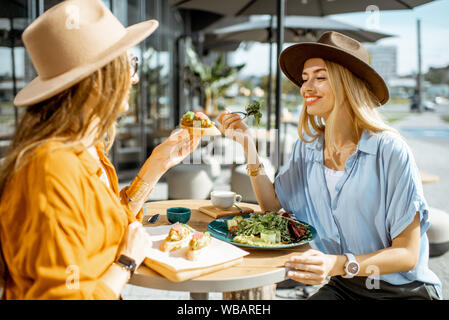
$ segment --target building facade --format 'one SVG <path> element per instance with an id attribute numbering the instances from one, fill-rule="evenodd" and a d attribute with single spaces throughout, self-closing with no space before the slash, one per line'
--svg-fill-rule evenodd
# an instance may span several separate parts
<path id="1" fill-rule="evenodd" d="M 397 77 L 397 46 L 387 45 L 364 44 L 370 54 L 371 64 L 378 73 L 387 81 L 390 79 L 393 79 Z"/>

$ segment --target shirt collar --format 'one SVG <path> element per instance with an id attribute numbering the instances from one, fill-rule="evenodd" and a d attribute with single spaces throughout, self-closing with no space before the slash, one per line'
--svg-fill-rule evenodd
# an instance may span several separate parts
<path id="1" fill-rule="evenodd" d="M 377 154 L 378 137 L 374 134 L 372 134 L 366 130 L 363 130 L 360 140 L 358 144 L 358 150 L 359 150 L 365 153 L 374 155 Z"/>
<path id="2" fill-rule="evenodd" d="M 314 149 L 315 150 L 320 151 L 323 149 L 324 139 L 324 134 L 319 135 L 314 141 L 306 143 L 306 147 L 310 149 Z M 306 139 L 308 138 L 307 136 Z"/>
<path id="3" fill-rule="evenodd" d="M 82 165 L 86 168 L 87 172 L 91 175 L 96 175 L 100 176 L 102 172 L 101 169 L 100 165 L 92 156 L 87 150 L 88 149 L 84 149 L 77 152 L 78 156 L 81 161 Z"/>
<path id="4" fill-rule="evenodd" d="M 378 137 L 374 134 L 369 133 L 367 130 L 363 130 L 361 137 L 358 144 L 357 150 L 369 154 L 375 155 L 377 152 Z M 306 147 L 314 150 L 319 152 L 323 150 L 324 138 L 324 134 L 323 133 L 312 142 L 306 143 Z"/>
<path id="5" fill-rule="evenodd" d="M 313 161 L 319 162 L 323 162 L 323 154 L 324 134 L 319 135 L 314 141 L 306 143 L 305 146 L 313 151 L 312 156 Z"/>

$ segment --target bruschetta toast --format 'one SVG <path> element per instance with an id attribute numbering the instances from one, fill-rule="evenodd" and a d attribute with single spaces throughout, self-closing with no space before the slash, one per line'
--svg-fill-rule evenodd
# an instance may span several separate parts
<path id="1" fill-rule="evenodd" d="M 201 112 L 195 112 L 189 111 L 184 114 L 181 120 L 180 127 L 184 129 L 188 129 L 191 134 L 198 132 L 203 136 L 214 136 L 221 135 L 221 133 L 215 125 L 215 123 L 211 121 L 207 115 Z"/>
<path id="2" fill-rule="evenodd" d="M 177 250 L 184 247 L 188 246 L 190 240 L 192 236 L 192 232 L 190 228 L 186 225 L 178 223 L 175 223 L 170 230 L 167 236 L 161 245 L 160 250 L 166 252 Z"/>
<path id="3" fill-rule="evenodd" d="M 187 259 L 193 261 L 197 260 L 208 248 L 211 242 L 211 236 L 209 232 L 197 232 L 195 233 L 194 233 L 189 243 L 188 252 L 187 250 L 186 257 Z"/>

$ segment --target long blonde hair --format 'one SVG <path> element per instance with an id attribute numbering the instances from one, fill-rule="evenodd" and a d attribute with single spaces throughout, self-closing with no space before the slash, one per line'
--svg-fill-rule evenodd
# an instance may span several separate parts
<path id="1" fill-rule="evenodd" d="M 130 66 L 128 54 L 123 54 L 70 88 L 47 100 L 27 108 L 19 123 L 10 148 L 0 171 L 0 198 L 9 179 L 27 162 L 32 151 L 45 143 L 53 141 L 59 141 L 63 143 L 57 148 L 68 148 L 73 147 L 81 149 L 86 149 L 80 141 L 89 135 L 94 121 L 100 120 L 95 129 L 96 134 L 92 144 L 104 143 L 106 152 L 111 149 L 115 136 L 117 120 L 131 84 Z"/>
<path id="2" fill-rule="evenodd" d="M 324 133 L 325 146 L 329 150 L 335 150 L 336 146 L 333 133 L 335 132 L 335 128 L 339 125 L 336 120 L 341 108 L 345 108 L 351 119 L 353 134 L 356 137 L 360 137 L 363 129 L 373 134 L 383 131 L 390 131 L 398 134 L 397 130 L 389 126 L 383 119 L 380 114 L 376 109 L 380 104 L 377 98 L 367 86 L 365 82 L 356 76 L 346 68 L 336 63 L 324 60 L 327 68 L 329 82 L 335 98 L 334 106 L 326 122 L 320 117 L 308 114 L 305 105 L 303 107 L 299 121 L 298 128 L 299 137 L 305 142 L 312 142 Z M 312 140 L 305 139 L 304 133 L 312 139 Z"/>

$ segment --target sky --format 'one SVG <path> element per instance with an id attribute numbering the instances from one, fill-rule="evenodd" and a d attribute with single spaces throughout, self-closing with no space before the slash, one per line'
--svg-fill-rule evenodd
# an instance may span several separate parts
<path id="1" fill-rule="evenodd" d="M 396 35 L 396 37 L 381 39 L 375 44 L 382 45 L 397 45 L 397 71 L 399 75 L 406 75 L 417 71 L 418 60 L 417 47 L 417 19 L 421 19 L 421 32 L 422 64 L 423 72 L 427 71 L 429 67 L 441 67 L 449 65 L 449 0 L 437 0 L 410 10 L 390 11 L 380 11 L 377 27 L 373 14 L 367 12 L 343 14 L 328 16 L 331 18 L 366 29 L 373 27 L 372 31 Z M 246 75 L 265 75 L 268 71 L 268 58 L 269 50 L 268 45 L 251 43 L 249 51 L 245 51 L 243 46 L 236 51 L 230 60 L 231 64 L 246 63 L 246 67 L 241 72 Z"/>

